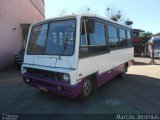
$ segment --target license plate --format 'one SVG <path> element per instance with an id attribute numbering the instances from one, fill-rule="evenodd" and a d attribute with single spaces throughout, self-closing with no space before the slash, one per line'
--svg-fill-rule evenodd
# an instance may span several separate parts
<path id="1" fill-rule="evenodd" d="M 44 90 L 42 91 L 48 92 L 47 88 L 40 86 L 39 85 L 39 89 Z"/>

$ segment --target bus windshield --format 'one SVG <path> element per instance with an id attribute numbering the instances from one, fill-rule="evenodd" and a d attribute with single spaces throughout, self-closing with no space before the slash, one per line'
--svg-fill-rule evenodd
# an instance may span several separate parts
<path id="1" fill-rule="evenodd" d="M 75 33 L 76 23 L 75 19 L 69 19 L 67 20 L 55 21 L 47 23 L 42 24 L 32 27 L 30 36 L 27 50 L 27 54 L 32 55 L 58 55 L 69 56 L 73 55 L 74 51 L 75 41 Z"/>
<path id="2" fill-rule="evenodd" d="M 160 49 L 160 39 L 155 39 L 154 42 L 154 48 L 156 49 Z"/>

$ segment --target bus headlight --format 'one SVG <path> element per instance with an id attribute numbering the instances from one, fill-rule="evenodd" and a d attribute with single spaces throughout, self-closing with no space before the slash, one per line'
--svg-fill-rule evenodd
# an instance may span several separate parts
<path id="1" fill-rule="evenodd" d="M 68 82 L 70 79 L 69 74 L 63 74 L 63 80 L 64 80 Z"/>

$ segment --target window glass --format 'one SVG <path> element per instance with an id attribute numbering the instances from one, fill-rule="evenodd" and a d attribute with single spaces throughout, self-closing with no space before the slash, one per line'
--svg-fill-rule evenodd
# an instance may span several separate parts
<path id="1" fill-rule="evenodd" d="M 119 42 L 119 46 L 122 47 L 127 47 L 127 42 L 126 35 L 126 31 L 125 30 L 120 28 L 119 31 L 119 39 L 120 37 Z"/>
<path id="2" fill-rule="evenodd" d="M 123 29 L 119 29 L 120 34 L 120 38 L 126 38 L 125 30 Z"/>
<path id="3" fill-rule="evenodd" d="M 83 22 L 81 23 L 83 32 L 82 30 L 81 33 L 81 44 L 79 57 L 81 58 L 85 57 L 92 56 L 100 54 L 104 54 L 104 53 L 108 52 L 108 46 L 106 46 L 106 36 L 105 25 L 100 23 L 95 22 L 97 23 L 95 23 L 95 28 L 93 33 L 90 33 L 86 35 L 85 33 L 84 35 L 84 28 L 82 27 L 85 27 Z M 86 37 L 88 39 L 88 43 L 86 39 Z"/>
<path id="4" fill-rule="evenodd" d="M 89 33 L 90 45 L 106 45 L 105 34 L 105 26 L 103 24 L 97 23 L 95 25 L 95 29 L 94 33 L 90 34 Z"/>
<path id="5" fill-rule="evenodd" d="M 131 32 L 129 31 L 127 31 L 127 38 L 130 39 L 131 39 Z"/>
<path id="6" fill-rule="evenodd" d="M 83 35 L 81 37 L 81 45 L 87 45 L 86 37 L 87 36 Z"/>
<path id="7" fill-rule="evenodd" d="M 42 25 L 36 26 L 32 28 L 29 42 L 28 53 L 31 54 L 29 53 L 36 54 L 42 54 L 44 53 L 45 45 L 47 34 L 48 24 L 44 24 Z"/>
<path id="8" fill-rule="evenodd" d="M 131 37 L 131 31 L 127 31 L 127 35 L 128 45 L 129 47 L 133 46 L 133 43 Z"/>
<path id="9" fill-rule="evenodd" d="M 95 27 L 94 33 L 90 33 L 89 36 L 89 45 L 106 45 L 105 32 L 105 26 L 103 24 L 97 23 L 96 22 Z M 84 34 L 85 35 L 81 35 L 81 45 L 87 45 L 86 39 L 86 35 Z M 82 23 L 82 28 L 84 26 Z"/>
<path id="10" fill-rule="evenodd" d="M 51 55 L 61 55 L 68 56 L 72 55 L 74 51 L 75 37 L 75 31 L 76 23 L 75 19 L 71 19 L 67 20 L 64 20 L 51 22 L 48 24 L 38 25 L 32 28 L 30 38 L 29 44 L 27 49 L 27 53 L 30 54 Z"/>
<path id="11" fill-rule="evenodd" d="M 154 39 L 154 48 L 156 49 L 160 49 L 160 39 L 156 39 L 158 38 Z"/>
<path id="12" fill-rule="evenodd" d="M 48 38 L 47 42 L 46 47 L 45 53 L 47 54 L 58 55 L 72 55 L 74 50 L 74 46 L 75 38 L 74 40 L 75 32 L 75 20 L 64 20 L 66 21 L 62 21 L 52 22 L 50 24 Z"/>
<path id="13" fill-rule="evenodd" d="M 118 46 L 118 39 L 117 32 L 117 28 L 112 26 L 108 26 L 108 30 L 109 40 L 109 44 L 110 48 L 117 48 Z"/>
<path id="14" fill-rule="evenodd" d="M 110 38 L 117 38 L 117 31 L 116 27 L 110 26 L 108 26 L 108 33 Z"/>

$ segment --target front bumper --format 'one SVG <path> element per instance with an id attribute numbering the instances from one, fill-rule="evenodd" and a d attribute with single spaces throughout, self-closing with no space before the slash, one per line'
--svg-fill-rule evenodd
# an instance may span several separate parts
<path id="1" fill-rule="evenodd" d="M 40 87 L 46 88 L 45 89 L 49 92 L 51 92 L 55 94 L 69 97 L 73 97 L 74 98 L 79 96 L 81 92 L 82 84 L 82 82 L 78 83 L 74 85 L 71 85 L 68 83 L 69 82 L 56 80 L 44 78 L 35 77 L 28 74 L 23 74 L 22 76 L 25 83 L 32 86 L 40 89 Z"/>

